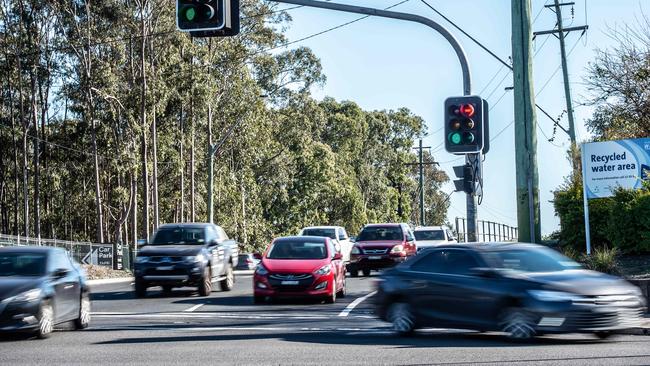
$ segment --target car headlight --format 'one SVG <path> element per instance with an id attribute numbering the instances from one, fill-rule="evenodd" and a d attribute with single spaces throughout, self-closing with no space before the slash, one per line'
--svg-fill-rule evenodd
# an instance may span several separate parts
<path id="1" fill-rule="evenodd" d="M 320 268 L 314 272 L 315 274 L 320 275 L 326 275 L 330 273 L 331 271 L 331 267 L 329 264 Z"/>
<path id="2" fill-rule="evenodd" d="M 256 269 L 255 273 L 259 275 L 264 276 L 268 275 L 269 272 L 268 271 L 262 264 L 259 264 Z"/>
<path id="3" fill-rule="evenodd" d="M 29 290 L 22 293 L 14 297 L 13 301 L 18 302 L 31 302 L 40 299 L 42 292 L 41 288 L 37 288 L 35 289 Z"/>
<path id="4" fill-rule="evenodd" d="M 196 263 L 200 263 L 204 261 L 205 259 L 204 255 L 202 254 L 197 254 L 199 255 L 192 256 L 188 256 L 184 257 L 184 262 L 189 264 Z"/>
<path id="5" fill-rule="evenodd" d="M 391 253 L 398 253 L 403 251 L 404 250 L 404 246 L 400 244 L 398 245 L 396 245 L 392 248 Z"/>
<path id="6" fill-rule="evenodd" d="M 579 300 L 584 299 L 584 297 L 576 294 L 559 291 L 539 290 L 529 290 L 528 292 L 531 296 L 537 300 L 541 301 L 552 302 L 566 302 Z"/>
<path id="7" fill-rule="evenodd" d="M 360 255 L 361 253 L 360 249 L 358 248 L 360 247 L 354 246 L 353 246 L 350 253 L 354 255 Z"/>
<path id="8" fill-rule="evenodd" d="M 147 256 L 137 256 L 135 259 L 135 263 L 145 263 L 149 261 L 149 257 Z"/>

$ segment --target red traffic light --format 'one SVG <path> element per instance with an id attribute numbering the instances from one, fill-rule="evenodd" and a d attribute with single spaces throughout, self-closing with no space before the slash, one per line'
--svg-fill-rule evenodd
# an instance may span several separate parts
<path id="1" fill-rule="evenodd" d="M 475 113 L 475 108 L 473 104 L 461 104 L 459 108 L 459 111 L 462 116 L 469 118 L 473 117 Z"/>

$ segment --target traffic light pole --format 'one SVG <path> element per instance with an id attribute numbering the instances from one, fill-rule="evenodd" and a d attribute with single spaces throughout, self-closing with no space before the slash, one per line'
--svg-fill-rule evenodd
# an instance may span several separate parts
<path id="1" fill-rule="evenodd" d="M 419 23 L 427 26 L 433 29 L 443 36 L 450 44 L 453 48 L 459 60 L 462 71 L 463 83 L 463 95 L 471 95 L 472 91 L 471 76 L 468 60 L 464 50 L 458 41 L 445 27 L 430 19 L 418 15 L 352 5 L 340 4 L 322 1 L 308 0 L 268 0 L 275 2 L 345 12 L 407 21 Z M 476 241 L 477 213 L 477 197 L 474 189 L 473 192 L 467 194 L 468 238 L 472 241 Z M 481 174 L 479 167 L 482 157 L 479 152 L 478 154 L 467 154 L 466 157 L 467 162 L 472 164 L 473 169 Z"/>

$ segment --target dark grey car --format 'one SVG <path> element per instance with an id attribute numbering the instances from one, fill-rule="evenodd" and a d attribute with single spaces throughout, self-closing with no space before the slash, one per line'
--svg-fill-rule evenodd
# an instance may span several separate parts
<path id="1" fill-rule="evenodd" d="M 472 244 L 468 245 L 448 245 L 425 250 L 412 259 L 384 273 L 381 278 L 375 298 L 376 312 L 381 319 L 391 322 L 398 333 L 408 333 L 419 327 L 429 326 L 504 332 L 511 338 L 523 339 L 546 333 L 588 332 L 604 338 L 616 331 L 639 326 L 646 302 L 638 288 L 617 277 L 584 269 L 579 264 L 551 249 L 534 244 Z"/>

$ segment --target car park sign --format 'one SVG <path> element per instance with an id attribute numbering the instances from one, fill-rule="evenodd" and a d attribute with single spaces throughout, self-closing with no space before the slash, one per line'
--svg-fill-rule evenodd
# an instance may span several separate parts
<path id="1" fill-rule="evenodd" d="M 620 188 L 629 189 L 638 189 L 642 187 L 644 180 L 648 180 L 650 175 L 650 138 L 586 143 L 582 145 L 583 198 L 584 204 L 586 247 L 587 254 L 591 254 L 588 199 L 612 197 L 616 189 Z"/>
<path id="2" fill-rule="evenodd" d="M 585 192 L 588 199 L 611 197 L 615 188 L 636 189 L 641 188 L 644 179 L 648 179 L 650 171 L 650 138 L 588 143 L 583 145 L 583 163 Z"/>

